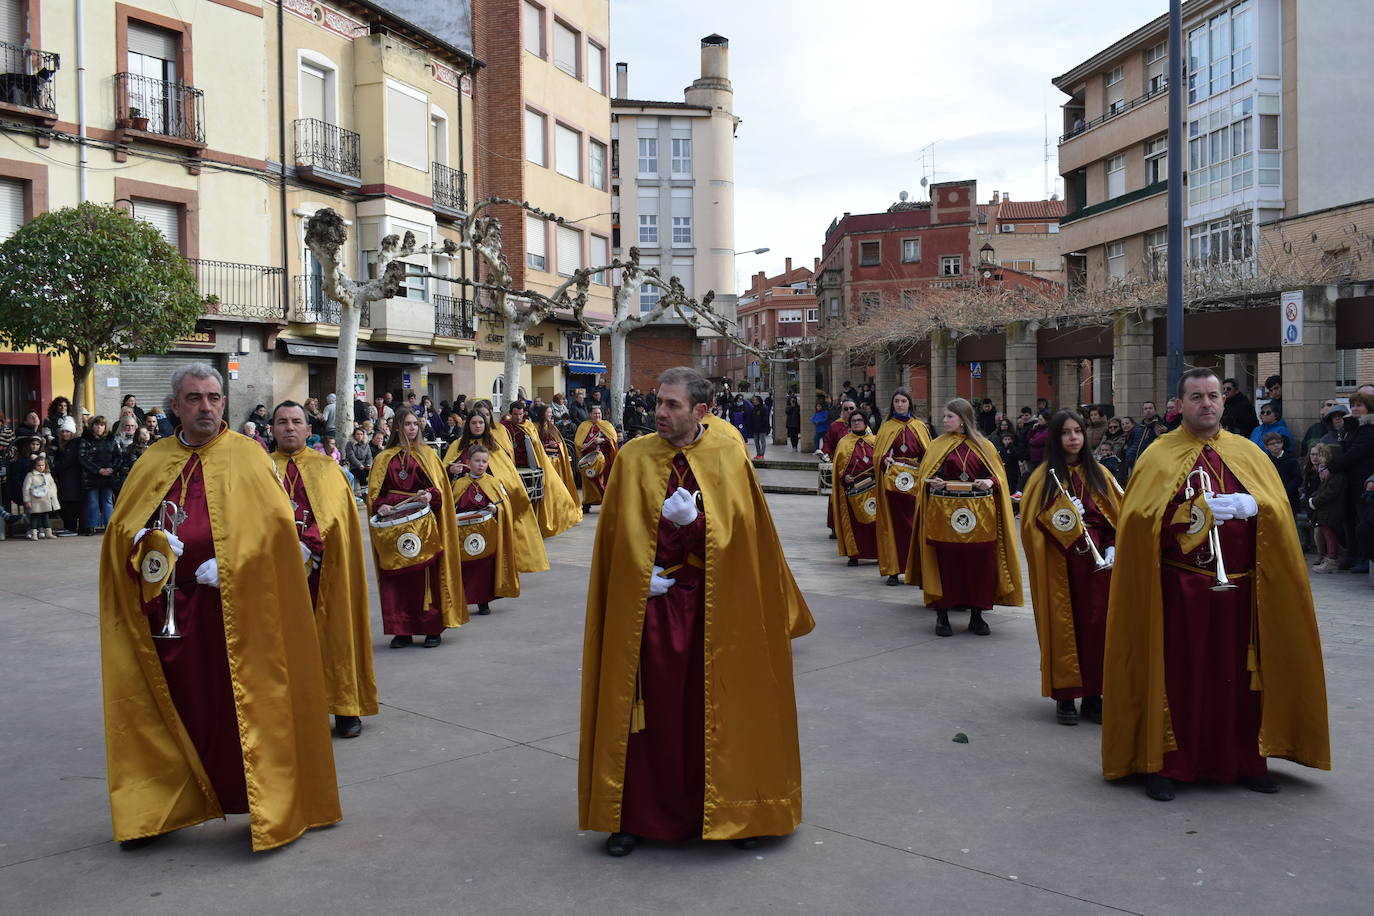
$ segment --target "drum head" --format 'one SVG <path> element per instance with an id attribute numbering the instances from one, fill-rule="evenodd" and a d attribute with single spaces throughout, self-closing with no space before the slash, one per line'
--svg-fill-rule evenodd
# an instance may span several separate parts
<path id="1" fill-rule="evenodd" d="M 465 537 L 463 541 L 463 550 L 469 556 L 474 557 L 479 556 L 486 550 L 486 539 L 480 532 L 472 532 Z"/>
<path id="2" fill-rule="evenodd" d="M 966 507 L 959 507 L 950 515 L 950 524 L 952 529 L 960 534 L 970 534 L 977 526 L 977 518 L 974 512 Z"/>
<path id="3" fill-rule="evenodd" d="M 418 556 L 423 548 L 423 542 L 419 535 L 413 532 L 405 532 L 396 539 L 396 550 L 399 555 L 407 559 L 412 559 Z"/>

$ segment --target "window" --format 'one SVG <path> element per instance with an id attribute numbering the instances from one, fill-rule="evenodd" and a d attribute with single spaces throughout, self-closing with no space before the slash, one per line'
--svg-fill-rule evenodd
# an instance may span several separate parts
<path id="1" fill-rule="evenodd" d="M 875 266 L 880 264 L 881 258 L 881 245 L 880 241 L 866 241 L 860 243 L 859 262 L 860 266 Z"/>
<path id="2" fill-rule="evenodd" d="M 139 22 L 129 21 L 127 31 L 127 68 L 132 77 L 127 85 L 129 109 L 138 109 L 149 121 L 149 132 L 167 134 L 177 125 L 184 124 L 189 112 L 183 110 L 186 103 L 185 94 L 174 87 L 180 81 L 179 54 L 182 34 Z"/>
<path id="3" fill-rule="evenodd" d="M 560 174 L 575 180 L 581 181 L 581 135 L 575 131 L 560 124 L 555 124 L 555 155 L 556 171 Z"/>
<path id="4" fill-rule="evenodd" d="M 671 153 L 672 157 L 671 170 L 674 177 L 690 177 L 692 170 L 692 141 L 690 137 L 680 137 L 675 135 L 671 141 Z"/>
<path id="5" fill-rule="evenodd" d="M 1119 111 L 1124 105 L 1124 66 L 1117 66 L 1107 73 L 1104 78 L 1105 94 L 1105 110 L 1109 114 Z"/>
<path id="6" fill-rule="evenodd" d="M 559 225 L 556 229 L 557 253 L 558 262 L 557 269 L 559 274 L 563 276 L 569 276 L 584 266 L 582 260 L 582 233 L 575 229 Z"/>
<path id="7" fill-rule="evenodd" d="M 1253 258 L 1254 234 L 1250 213 L 1239 219 L 1223 219 L 1189 228 L 1189 256 L 1191 262 L 1196 265 L 1249 261 Z"/>
<path id="8" fill-rule="evenodd" d="M 299 83 L 299 117 L 309 119 L 314 119 L 327 123 L 334 123 L 333 112 L 333 71 L 311 62 L 302 61 L 300 65 Z"/>
<path id="9" fill-rule="evenodd" d="M 677 246 L 691 246 L 693 242 L 692 211 L 693 206 L 692 189 L 688 188 L 673 188 L 671 202 L 672 212 L 672 245 Z"/>
<path id="10" fill-rule="evenodd" d="M 920 238 L 902 239 L 902 259 L 903 263 L 915 263 L 921 260 Z"/>
<path id="11" fill-rule="evenodd" d="M 1016 230 L 1016 224 L 1012 223 L 1004 223 L 1000 225 L 1000 232 L 1005 233 L 1014 233 Z"/>
<path id="12" fill-rule="evenodd" d="M 0 0 L 0 41 L 20 48 L 24 43 L 24 35 L 25 3 L 21 0 Z"/>
<path id="13" fill-rule="evenodd" d="M 545 56 L 544 34 L 543 30 L 544 12 L 543 8 L 529 2 L 524 2 L 522 12 L 522 26 L 524 45 L 524 49 L 542 58 Z"/>
<path id="14" fill-rule="evenodd" d="M 1145 146 L 1146 184 L 1154 184 L 1167 179 L 1167 135 L 1148 141 Z"/>
<path id="15" fill-rule="evenodd" d="M 657 193 L 650 195 L 641 194 L 638 199 L 639 207 L 638 223 L 639 227 L 639 244 L 657 246 L 659 242 L 658 231 L 658 202 Z"/>
<path id="16" fill-rule="evenodd" d="M 829 309 L 828 313 L 830 318 L 838 318 L 840 314 L 840 303 L 841 301 L 839 297 L 831 297 L 829 301 Z"/>
<path id="17" fill-rule="evenodd" d="M 605 52 L 600 46 L 588 41 L 587 48 L 587 60 L 586 73 L 588 87 L 598 93 L 605 94 Z"/>
<path id="18" fill-rule="evenodd" d="M 862 313 L 867 314 L 877 309 L 881 303 L 881 294 L 878 292 L 865 292 L 860 294 L 860 304 Z"/>
<path id="19" fill-rule="evenodd" d="M 963 272 L 962 267 L 962 256 L 942 256 L 940 262 L 940 274 L 943 276 L 961 276 Z"/>
<path id="20" fill-rule="evenodd" d="M 1147 94 L 1153 94 L 1167 88 L 1168 70 L 1167 40 L 1150 48 L 1145 52 L 1146 90 Z"/>
<path id="21" fill-rule="evenodd" d="M 599 190 L 606 190 L 606 146 L 598 141 L 588 141 L 588 176 L 590 187 Z"/>
<path id="22" fill-rule="evenodd" d="M 579 78 L 578 55 L 579 34 L 561 22 L 555 20 L 553 28 L 554 63 L 557 68 L 575 78 Z"/>
<path id="23" fill-rule="evenodd" d="M 1354 389 L 1358 383 L 1358 364 L 1359 350 L 1353 349 L 1342 349 L 1337 351 L 1336 376 L 1336 388 Z"/>
<path id="24" fill-rule="evenodd" d="M 1106 161 L 1106 198 L 1110 200 L 1125 193 L 1125 154 L 1120 154 L 1110 157 Z"/>
<path id="25" fill-rule="evenodd" d="M 1254 10 L 1251 0 L 1245 0 L 1210 19 L 1206 24 L 1192 30 L 1188 36 L 1188 100 L 1190 104 L 1200 101 L 1251 79 L 1253 75 Z"/>
<path id="26" fill-rule="evenodd" d="M 427 172 L 429 168 L 427 129 L 430 125 L 430 108 L 427 95 L 404 84 L 388 79 L 386 85 L 387 159 Z"/>
<path id="27" fill-rule="evenodd" d="M 445 166 L 448 162 L 447 121 L 442 115 L 431 113 L 432 150 L 433 162 Z"/>
<path id="28" fill-rule="evenodd" d="M 1107 271 L 1109 278 L 1120 281 L 1126 279 L 1126 258 L 1125 245 L 1123 241 L 1109 242 L 1106 247 Z"/>
<path id="29" fill-rule="evenodd" d="M 590 239 L 590 246 L 591 266 L 602 267 L 610 264 L 611 260 L 609 239 L 600 236 L 592 235 Z M 608 285 L 608 272 L 603 269 L 592 274 L 591 279 L 594 284 Z"/>
<path id="30" fill-rule="evenodd" d="M 815 308 L 806 309 L 806 321 L 813 323 L 819 321 L 819 309 Z"/>
<path id="31" fill-rule="evenodd" d="M 539 270 L 547 270 L 547 244 L 545 223 L 541 219 L 527 215 L 525 219 L 525 228 L 527 257 L 526 262 L 528 267 Z"/>
<path id="32" fill-rule="evenodd" d="M 656 307 L 661 296 L 661 289 L 646 282 L 640 286 L 640 307 L 642 312 L 647 312 Z M 658 256 L 642 256 L 640 260 L 640 268 L 646 272 L 652 268 L 657 268 L 660 262 Z"/>
<path id="33" fill-rule="evenodd" d="M 1196 204 L 1251 187 L 1255 180 L 1253 98 L 1245 98 L 1188 124 L 1189 146 L 1189 203 Z"/>
<path id="34" fill-rule="evenodd" d="M 175 204 L 169 202 L 140 199 L 133 199 L 131 203 L 131 215 L 135 218 L 143 220 L 155 226 L 171 246 L 181 250 L 180 208 Z"/>
<path id="35" fill-rule="evenodd" d="M 1060 230 L 1060 226 L 1058 222 L 1049 222 L 1046 228 L 1048 233 L 1053 234 L 1057 234 Z"/>
<path id="36" fill-rule="evenodd" d="M 0 241 L 9 238 L 24 222 L 24 196 L 25 187 L 23 182 L 10 179 L 0 178 Z"/>
<path id="37" fill-rule="evenodd" d="M 546 154 L 546 120 L 544 116 L 527 108 L 525 112 L 525 157 L 527 161 L 542 166 L 547 165 Z"/>
<path id="38" fill-rule="evenodd" d="M 694 266 L 693 257 L 674 257 L 671 262 L 671 276 L 677 277 L 683 285 L 684 295 L 690 298 L 694 296 L 693 290 Z"/>
<path id="39" fill-rule="evenodd" d="M 1145 237 L 1146 257 L 1146 269 L 1151 280 L 1163 280 L 1167 275 L 1168 243 L 1168 233 L 1166 228 L 1147 233 Z"/>
<path id="40" fill-rule="evenodd" d="M 903 289 L 900 294 L 901 304 L 905 309 L 915 305 L 919 298 L 918 290 L 913 289 Z"/>
<path id="41" fill-rule="evenodd" d="M 1281 163 L 1279 117 L 1280 101 L 1277 95 L 1260 95 L 1258 102 L 1259 142 L 1259 164 L 1258 181 L 1261 186 L 1272 187 L 1279 186 Z"/>
<path id="42" fill-rule="evenodd" d="M 658 173 L 658 141 L 656 136 L 642 136 L 638 136 L 638 174 L 642 176 L 656 177 Z"/>
<path id="43" fill-rule="evenodd" d="M 777 312 L 777 319 L 779 323 L 800 323 L 803 319 L 802 309 L 779 309 Z"/>

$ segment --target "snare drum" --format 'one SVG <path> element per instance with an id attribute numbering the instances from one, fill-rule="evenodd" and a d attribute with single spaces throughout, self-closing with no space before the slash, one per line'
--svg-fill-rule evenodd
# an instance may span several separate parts
<path id="1" fill-rule="evenodd" d="M 856 522 L 864 524 L 871 524 L 876 522 L 877 512 L 877 481 L 872 477 L 866 477 L 845 490 L 845 494 L 851 513 Z"/>
<path id="2" fill-rule="evenodd" d="M 818 464 L 818 494 L 823 495 L 830 492 L 833 488 L 833 464 L 829 461 L 824 461 Z"/>
<path id="3" fill-rule="evenodd" d="M 496 509 L 490 506 L 482 509 L 460 512 L 456 516 L 462 548 L 462 560 L 466 561 L 482 559 L 493 554 L 497 548 L 499 533 L 499 522 Z"/>
<path id="4" fill-rule="evenodd" d="M 968 492 L 930 493 L 923 513 L 926 538 L 930 542 L 956 544 L 985 543 L 997 541 L 997 507 L 991 491 L 973 491 Z"/>
<path id="5" fill-rule="evenodd" d="M 883 482 L 884 488 L 887 492 L 894 492 L 915 496 L 918 479 L 916 466 L 894 461 L 884 472 Z"/>
<path id="6" fill-rule="evenodd" d="M 591 478 L 598 478 L 605 469 L 605 455 L 598 450 L 584 455 L 579 459 L 578 466 L 584 477 Z"/>
<path id="7" fill-rule="evenodd" d="M 544 493 L 544 473 L 541 467 L 522 468 L 518 468 L 522 482 L 532 504 L 537 504 L 542 501 Z"/>
<path id="8" fill-rule="evenodd" d="M 399 572 L 430 565 L 442 550 L 441 537 L 436 519 L 429 506 L 421 506 L 402 514 L 387 516 L 374 515 L 369 520 L 372 542 L 377 553 L 379 569 L 385 572 Z"/>

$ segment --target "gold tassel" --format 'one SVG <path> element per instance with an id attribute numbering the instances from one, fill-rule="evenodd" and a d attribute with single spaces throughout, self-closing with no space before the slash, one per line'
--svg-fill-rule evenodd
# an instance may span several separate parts
<path id="1" fill-rule="evenodd" d="M 1254 587 L 1252 585 L 1252 598 L 1251 629 L 1250 638 L 1247 648 L 1247 670 L 1251 673 L 1249 690 L 1259 692 L 1262 688 L 1258 658 L 1258 621 L 1257 600 Z"/>
<path id="2" fill-rule="evenodd" d="M 640 676 L 637 670 L 635 696 L 632 706 L 630 726 L 630 734 L 635 734 L 644 730 L 646 726 L 645 707 Z"/>
<path id="3" fill-rule="evenodd" d="M 425 573 L 425 580 L 424 607 L 425 611 L 428 611 L 432 604 L 432 599 L 431 576 L 432 566 L 431 569 L 427 569 Z"/>

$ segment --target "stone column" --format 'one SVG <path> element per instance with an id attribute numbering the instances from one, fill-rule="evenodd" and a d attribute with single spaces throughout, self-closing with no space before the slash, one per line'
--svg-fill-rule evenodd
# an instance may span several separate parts
<path id="1" fill-rule="evenodd" d="M 1056 361 L 1054 390 L 1056 403 L 1051 404 L 1051 412 L 1061 408 L 1078 409 L 1080 397 L 1079 381 L 1080 359 L 1060 359 Z"/>
<path id="2" fill-rule="evenodd" d="M 1115 317 L 1113 324 L 1112 402 L 1117 416 L 1128 415 L 1139 419 L 1142 401 L 1155 400 L 1156 389 L 1153 322 L 1155 314 L 1152 309 L 1141 312 L 1130 311 Z M 1162 404 L 1156 404 L 1162 413 Z"/>
<path id="3" fill-rule="evenodd" d="M 941 429 L 940 418 L 943 414 L 945 404 L 958 395 L 956 370 L 957 344 L 949 330 L 940 329 L 932 333 L 930 340 L 929 397 L 929 410 L 933 424 L 937 432 Z"/>
<path id="4" fill-rule="evenodd" d="M 798 396 L 801 418 L 801 436 L 799 442 L 799 452 L 808 453 L 813 450 L 810 446 L 814 439 L 814 428 L 811 423 L 811 417 L 816 411 L 815 382 L 816 359 L 812 358 L 799 358 L 799 389 Z"/>
<path id="5" fill-rule="evenodd" d="M 1008 324 L 1006 330 L 1005 384 L 1006 389 L 1004 413 L 1015 419 L 1022 407 L 1035 408 L 1038 389 L 1039 362 L 1037 356 L 1037 339 L 1038 323 L 1033 321 L 1016 321 Z"/>
<path id="6" fill-rule="evenodd" d="M 783 361 L 775 361 L 770 364 L 771 395 L 773 402 L 772 431 L 774 445 L 787 445 L 786 420 L 786 411 L 788 370 L 789 362 Z"/>
<path id="7" fill-rule="evenodd" d="M 993 398 L 997 411 L 1007 415 L 1007 396 L 1005 380 L 1005 362 L 984 362 L 984 385 L 987 397 Z"/>
<path id="8" fill-rule="evenodd" d="M 875 356 L 875 386 L 876 406 L 880 413 L 885 416 L 893 393 L 897 388 L 904 387 L 904 366 L 886 349 L 880 349 Z"/>
<path id="9" fill-rule="evenodd" d="M 1339 297 L 1338 287 L 1334 286 L 1308 286 L 1304 291 L 1303 314 L 1303 343 L 1299 345 L 1283 345 L 1281 352 L 1281 374 L 1283 385 L 1284 419 L 1293 436 L 1298 437 L 1318 418 L 1322 401 L 1334 394 L 1336 383 L 1337 342 L 1336 337 L 1336 302 Z M 1294 443 L 1300 451 L 1301 443 Z"/>

